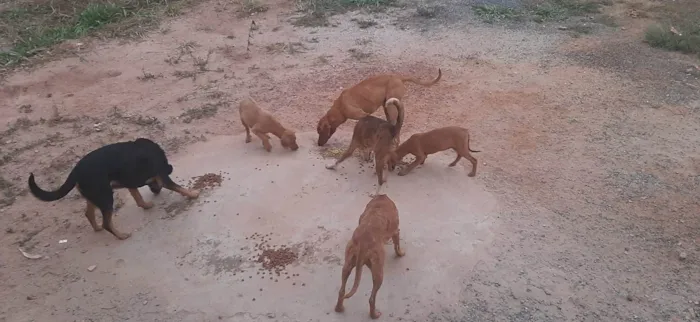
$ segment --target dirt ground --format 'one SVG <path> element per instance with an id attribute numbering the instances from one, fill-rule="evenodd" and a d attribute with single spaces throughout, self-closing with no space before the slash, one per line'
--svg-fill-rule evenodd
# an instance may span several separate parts
<path id="1" fill-rule="evenodd" d="M 647 18 L 628 14 L 628 2 L 616 2 L 606 9 L 619 25 L 612 28 L 586 17 L 574 18 L 593 27 L 590 33 L 579 34 L 557 23 L 483 24 L 464 2 L 431 2 L 429 16 L 409 4 L 378 12 L 357 12 L 333 16 L 329 27 L 302 28 L 289 23 L 298 14 L 290 1 L 269 1 L 269 11 L 242 19 L 234 2 L 206 1 L 139 41 L 104 41 L 85 39 L 61 44 L 74 55 L 6 78 L 0 92 L 0 189 L 0 321 L 369 321 L 366 305 L 371 282 L 367 269 L 359 293 L 347 301 L 345 314 L 332 312 L 339 285 L 342 251 L 374 186 L 370 167 L 361 168 L 356 158 L 332 172 L 321 167 L 330 161 L 313 142 L 316 122 L 343 88 L 379 72 L 397 72 L 432 79 L 441 67 L 443 79 L 431 88 L 408 84 L 406 123 L 401 136 L 442 126 L 468 126 L 480 166 L 476 178 L 467 178 L 465 168 L 449 169 L 450 152 L 432 158 L 405 178 L 390 174 L 387 192 L 398 205 L 407 257 L 388 261 L 378 303 L 385 321 L 700 321 L 700 230 L 698 192 L 700 179 L 700 71 L 696 58 L 650 48 L 640 41 Z M 43 204 L 27 193 L 26 180 L 31 171 L 44 189 L 58 187 L 79 157 L 100 145 L 144 136 L 163 144 L 182 183 L 207 172 L 221 173 L 226 180 L 191 203 L 168 191 L 155 198 L 157 206 L 148 212 L 138 209 L 125 191 L 118 191 L 121 207 L 115 223 L 134 236 L 122 242 L 107 233 L 93 233 L 83 215 L 84 203 L 75 191 L 63 200 Z M 300 134 L 301 149 L 296 152 L 281 151 L 277 140 L 272 155 L 264 154 L 257 140 L 244 145 L 236 103 L 248 94 Z M 293 284 L 257 280 L 253 233 L 272 234 L 273 243 L 291 245 L 299 259 L 287 267 Z M 348 121 L 328 143 L 333 148 L 346 146 L 353 123 Z M 44 257 L 27 260 L 17 248 Z"/>

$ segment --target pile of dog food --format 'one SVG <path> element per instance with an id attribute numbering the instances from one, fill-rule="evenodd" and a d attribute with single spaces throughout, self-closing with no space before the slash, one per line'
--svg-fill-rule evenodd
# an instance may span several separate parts
<path id="1" fill-rule="evenodd" d="M 293 274 L 290 276 L 288 272 L 285 271 L 287 265 L 294 263 L 298 258 L 298 254 L 292 249 L 285 245 L 270 245 L 270 234 L 263 235 L 256 233 L 245 239 L 249 240 L 258 241 L 254 245 L 254 249 L 259 252 L 254 256 L 251 259 L 258 263 L 261 263 L 262 266 L 257 273 L 263 279 L 268 278 L 277 282 L 281 278 L 290 279 L 291 276 L 298 276 L 298 274 Z"/>
<path id="2" fill-rule="evenodd" d="M 217 187 L 221 186 L 222 180 L 223 180 L 221 174 L 208 173 L 201 176 L 193 177 L 187 185 L 192 189 L 200 190 L 210 188 Z"/>

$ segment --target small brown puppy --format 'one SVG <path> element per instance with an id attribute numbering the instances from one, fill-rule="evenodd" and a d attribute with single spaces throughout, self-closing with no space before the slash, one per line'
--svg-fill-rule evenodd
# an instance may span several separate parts
<path id="1" fill-rule="evenodd" d="M 432 130 L 427 132 L 414 134 L 407 140 L 400 145 L 395 151 L 391 152 L 391 159 L 394 164 L 398 163 L 407 154 L 413 154 L 417 159 L 408 166 L 397 174 L 402 176 L 407 174 L 417 166 L 421 165 L 425 162 L 427 155 L 446 150 L 451 148 L 458 153 L 457 158 L 448 166 L 453 167 L 463 157 L 469 160 L 472 164 L 472 169 L 468 176 L 475 177 L 477 166 L 477 160 L 469 152 L 477 153 L 482 151 L 471 150 L 469 144 L 470 138 L 468 130 L 464 128 L 455 126 L 450 126 Z"/>
<path id="2" fill-rule="evenodd" d="M 299 148 L 296 142 L 296 137 L 294 132 L 284 127 L 269 113 L 261 109 L 252 98 L 246 98 L 239 105 L 239 110 L 241 121 L 246 131 L 246 143 L 252 142 L 251 131 L 260 138 L 265 149 L 270 153 L 271 147 L 269 133 L 271 133 L 279 138 L 283 147 L 295 151 Z"/>
<path id="3" fill-rule="evenodd" d="M 335 311 L 340 313 L 344 311 L 343 300 L 351 297 L 358 289 L 362 273 L 362 268 L 366 265 L 370 268 L 373 280 L 373 286 L 369 302 L 371 319 L 378 319 L 382 313 L 377 310 L 375 305 L 376 295 L 383 281 L 383 270 L 385 258 L 384 244 L 391 238 L 395 253 L 399 258 L 406 254 L 400 247 L 398 210 L 394 202 L 387 195 L 376 195 L 367 205 L 359 220 L 359 225 L 355 230 L 351 239 L 346 246 L 344 264 L 342 269 L 341 284 Z M 350 292 L 345 296 L 346 284 L 353 267 L 356 273 L 354 283 Z"/>
<path id="4" fill-rule="evenodd" d="M 379 75 L 368 78 L 353 86 L 342 91 L 340 95 L 334 102 L 331 108 L 327 112 L 319 121 L 317 125 L 318 141 L 318 146 L 324 146 L 340 125 L 344 123 L 348 119 L 358 120 L 375 112 L 379 107 L 384 105 L 387 98 L 396 98 L 401 100 L 406 93 L 405 82 L 410 82 L 425 86 L 430 86 L 438 82 L 441 78 L 441 70 L 439 69 L 437 78 L 431 81 L 421 81 L 413 77 L 403 76 L 392 74 L 387 74 Z M 386 119 L 390 119 L 388 114 Z"/>
<path id="5" fill-rule="evenodd" d="M 397 98 L 389 98 L 386 102 L 384 109 L 387 114 L 387 105 L 394 105 L 398 113 L 395 126 L 388 121 L 369 115 L 359 120 L 355 125 L 351 142 L 348 148 L 334 164 L 325 167 L 332 170 L 339 164 L 352 155 L 357 148 L 368 149 L 374 152 L 375 164 L 375 171 L 378 180 L 378 184 L 376 194 L 379 194 L 381 188 L 386 179 L 384 172 L 384 167 L 387 166 L 389 171 L 393 171 L 395 163 L 391 161 L 390 153 L 392 149 L 394 140 L 398 137 L 404 120 L 404 108 L 402 103 Z"/>

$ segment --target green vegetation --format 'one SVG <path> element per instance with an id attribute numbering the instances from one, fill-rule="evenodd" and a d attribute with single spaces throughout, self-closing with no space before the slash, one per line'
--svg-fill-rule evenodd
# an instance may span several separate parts
<path id="1" fill-rule="evenodd" d="M 680 51 L 678 52 L 697 54 L 700 56 L 700 21 L 693 25 L 675 28 L 668 25 L 652 25 L 648 27 L 645 33 L 645 40 L 650 46 L 664 49 L 672 51 Z"/>
<path id="2" fill-rule="evenodd" d="M 529 19 L 537 22 L 554 21 L 561 21 L 573 16 L 580 16 L 588 14 L 597 14 L 600 10 L 600 6 L 608 2 L 579 0 L 544 0 L 542 1 L 532 2 L 520 8 L 515 8 L 498 5 L 490 5 L 480 4 L 472 7 L 474 13 L 479 17 L 486 22 L 491 23 L 508 20 L 516 20 Z"/>
<path id="3" fill-rule="evenodd" d="M 354 10 L 366 8 L 372 10 L 380 10 L 394 4 L 395 0 L 297 0 L 297 8 L 304 12 L 304 15 L 296 19 L 293 24 L 297 26 L 313 27 L 322 26 L 327 26 L 328 22 L 327 18 L 332 15 Z"/>
<path id="4" fill-rule="evenodd" d="M 107 36 L 126 36 L 140 34 L 143 30 L 156 24 L 159 12 L 169 16 L 177 15 L 183 2 L 160 0 L 133 0 L 117 2 L 97 2 L 61 0 L 43 2 L 38 1 L 19 7 L 14 7 L 0 12 L 0 43 L 5 42 L 10 44 L 10 48 L 0 52 L 0 66 L 11 67 L 27 60 L 31 57 L 46 51 L 52 46 L 66 40 L 79 38 L 97 31 L 102 31 Z"/>
<path id="5" fill-rule="evenodd" d="M 484 22 L 490 23 L 499 22 L 505 20 L 514 20 L 522 17 L 522 11 L 514 8 L 497 5 L 483 4 L 481 5 L 476 5 L 472 8 L 475 14 L 481 18 Z"/>

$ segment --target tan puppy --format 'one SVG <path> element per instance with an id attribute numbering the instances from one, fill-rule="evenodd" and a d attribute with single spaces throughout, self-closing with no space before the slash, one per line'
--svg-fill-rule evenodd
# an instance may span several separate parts
<path id="1" fill-rule="evenodd" d="M 271 133 L 279 138 L 283 147 L 288 148 L 294 151 L 298 149 L 294 132 L 284 127 L 269 113 L 258 107 L 255 101 L 251 98 L 246 98 L 239 105 L 239 110 L 241 121 L 246 131 L 246 143 L 252 142 L 251 131 L 260 138 L 265 149 L 270 153 L 271 147 L 269 133 Z"/>
<path id="2" fill-rule="evenodd" d="M 376 295 L 383 281 L 383 270 L 385 258 L 384 244 L 391 238 L 395 253 L 399 258 L 406 254 L 400 247 L 398 210 L 394 202 L 387 195 L 376 195 L 367 205 L 359 220 L 359 223 L 346 247 L 344 264 L 342 269 L 341 284 L 335 311 L 344 312 L 343 300 L 351 297 L 357 291 L 361 278 L 363 266 L 367 265 L 371 270 L 373 281 L 373 286 L 369 302 L 371 319 L 378 319 L 382 313 L 377 310 L 375 305 Z M 345 291 L 347 280 L 354 267 L 356 273 L 354 283 L 350 292 L 345 296 Z"/>
<path id="3" fill-rule="evenodd" d="M 397 118 L 396 125 L 393 125 L 388 121 L 369 115 L 359 120 L 355 125 L 352 138 L 348 148 L 334 164 L 325 167 L 332 170 L 339 164 L 352 155 L 357 148 L 368 149 L 374 152 L 375 164 L 375 172 L 377 176 L 378 182 L 377 190 L 375 194 L 379 193 L 383 183 L 387 181 L 384 175 L 384 167 L 387 166 L 389 171 L 393 171 L 395 163 L 391 162 L 390 153 L 392 149 L 394 139 L 399 135 L 404 119 L 404 108 L 402 103 L 396 98 L 391 98 L 386 101 L 384 109 L 387 114 L 387 106 L 394 105 L 397 110 Z"/>
<path id="4" fill-rule="evenodd" d="M 396 98 L 401 100 L 406 93 L 405 82 L 410 82 L 425 86 L 430 86 L 438 82 L 441 78 L 441 70 L 439 69 L 437 78 L 431 81 L 425 82 L 412 77 L 401 76 L 394 74 L 386 74 L 374 76 L 364 80 L 350 88 L 343 90 L 330 109 L 319 121 L 317 126 L 318 140 L 318 146 L 324 146 L 340 125 L 344 123 L 348 119 L 358 120 L 375 112 L 379 107 L 384 105 L 387 98 Z M 390 119 L 389 114 L 386 119 Z"/>
<path id="5" fill-rule="evenodd" d="M 407 174 L 417 166 L 421 165 L 425 162 L 427 155 L 446 150 L 451 148 L 458 153 L 457 158 L 448 166 L 453 167 L 463 157 L 469 160 L 472 164 L 472 169 L 468 176 L 475 177 L 477 166 L 477 160 L 469 152 L 481 152 L 479 151 L 471 150 L 469 144 L 470 137 L 467 129 L 455 126 L 450 126 L 432 130 L 427 132 L 414 134 L 407 140 L 400 145 L 395 151 L 391 152 L 391 162 L 395 164 L 401 161 L 404 156 L 409 153 L 415 155 L 417 159 L 407 167 L 399 172 L 398 175 L 402 176 Z"/>

